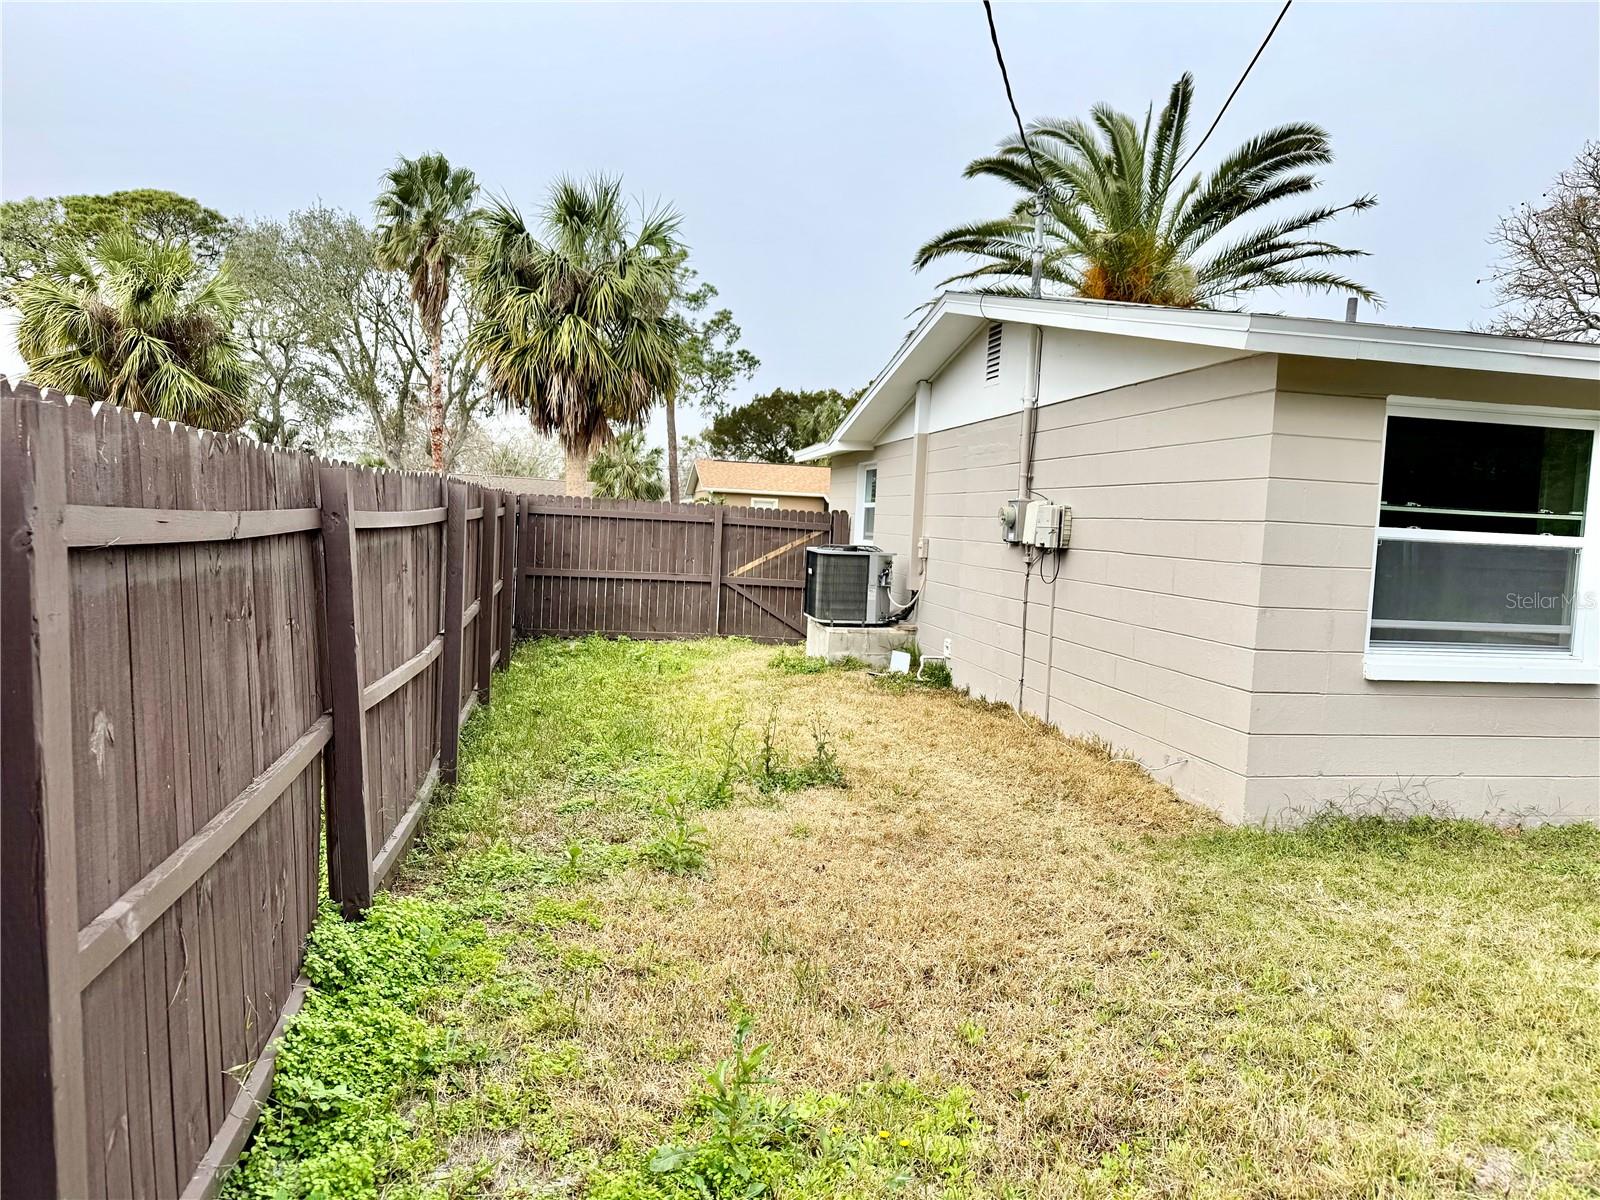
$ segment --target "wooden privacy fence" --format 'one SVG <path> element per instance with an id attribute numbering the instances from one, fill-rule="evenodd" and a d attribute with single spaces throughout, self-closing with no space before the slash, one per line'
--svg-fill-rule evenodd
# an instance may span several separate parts
<path id="1" fill-rule="evenodd" d="M 802 610 L 805 546 L 848 542 L 847 514 L 529 495 L 523 498 L 519 628 L 534 635 L 571 636 L 592 632 L 651 639 L 736 635 L 772 642 L 801 640 L 806 632 Z"/>
<path id="2" fill-rule="evenodd" d="M 0 1190 L 8 1197 L 209 1197 L 248 1136 L 270 1082 L 273 1038 L 300 1003 L 302 946 L 317 912 L 321 827 L 327 828 L 329 889 L 348 915 L 359 913 L 399 860 L 437 782 L 454 778 L 458 729 L 509 654 L 516 589 L 516 497 L 432 475 L 348 468 L 0 382 L 0 557 L 3 562 L 0 860 L 4 1018 L 0 1028 Z"/>

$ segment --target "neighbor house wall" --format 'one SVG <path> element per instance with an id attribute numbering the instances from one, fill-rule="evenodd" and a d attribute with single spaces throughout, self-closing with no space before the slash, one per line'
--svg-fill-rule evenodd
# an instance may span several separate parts
<path id="1" fill-rule="evenodd" d="M 1268 490 L 1244 819 L 1285 820 L 1336 803 L 1393 803 L 1403 809 L 1419 806 L 1469 816 L 1600 820 L 1600 688 L 1579 685 L 1368 681 L 1362 669 L 1381 474 L 1386 399 L 1389 394 L 1592 409 L 1600 406 L 1595 386 L 1440 370 L 1402 369 L 1285 358 L 1280 373 L 1271 438 L 1271 482 Z"/>
<path id="2" fill-rule="evenodd" d="M 827 510 L 828 502 L 820 496 L 795 496 L 756 491 L 739 491 L 715 490 L 700 488 L 693 498 L 697 500 L 715 498 L 726 505 L 749 507 L 754 498 L 768 498 L 776 500 L 780 510 L 818 512 Z"/>

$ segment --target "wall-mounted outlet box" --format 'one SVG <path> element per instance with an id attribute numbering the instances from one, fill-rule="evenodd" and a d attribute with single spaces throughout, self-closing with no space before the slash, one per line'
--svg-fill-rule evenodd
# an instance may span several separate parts
<path id="1" fill-rule="evenodd" d="M 951 638 L 947 637 L 943 640 L 943 656 L 947 659 L 952 655 L 953 642 Z"/>
<path id="2" fill-rule="evenodd" d="M 1028 505 L 1021 540 L 1026 545 L 1049 551 L 1065 549 L 1070 538 L 1071 509 L 1067 506 L 1037 500 Z"/>

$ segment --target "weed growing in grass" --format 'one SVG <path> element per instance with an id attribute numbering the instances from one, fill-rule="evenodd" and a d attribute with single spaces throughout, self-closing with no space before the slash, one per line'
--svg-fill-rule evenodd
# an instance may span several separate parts
<path id="1" fill-rule="evenodd" d="M 445 1030 L 424 1019 L 426 1009 L 454 989 L 466 987 L 492 973 L 499 958 L 476 923 L 461 923 L 447 903 L 380 895 L 362 922 L 345 923 L 330 904 L 324 904 L 308 945 L 303 969 L 312 985 L 279 1050 L 271 1098 L 257 1128 L 250 1153 L 226 1181 L 223 1195 L 231 1200 L 279 1200 L 283 1197 L 315 1196 L 333 1200 L 370 1196 L 385 1174 L 433 1157 L 426 1138 L 417 1138 L 397 1109 L 404 1091 L 462 1058 L 464 1051 Z"/>
<path id="2" fill-rule="evenodd" d="M 933 688 L 948 689 L 953 687 L 953 677 L 948 663 L 940 658 L 924 662 L 917 677 L 918 682 Z"/>
<path id="3" fill-rule="evenodd" d="M 663 815 L 667 823 L 663 832 L 643 847 L 640 855 L 658 869 L 674 875 L 690 874 L 703 868 L 707 860 L 708 838 L 705 827 L 690 820 L 687 807 L 680 801 L 675 801 L 663 807 Z"/>
<path id="4" fill-rule="evenodd" d="M 866 669 L 868 664 L 856 656 L 847 655 L 831 660 L 818 656 L 808 655 L 802 648 L 794 647 L 777 651 L 768 661 L 769 669 L 785 675 L 818 675 L 830 672 L 852 672 Z"/>

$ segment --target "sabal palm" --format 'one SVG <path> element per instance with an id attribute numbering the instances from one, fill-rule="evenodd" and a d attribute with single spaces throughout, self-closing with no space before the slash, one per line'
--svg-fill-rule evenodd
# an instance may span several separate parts
<path id="1" fill-rule="evenodd" d="M 33 382 L 90 399 L 102 400 L 194 426 L 229 432 L 244 421 L 250 375 L 233 325 L 243 297 L 224 268 L 205 275 L 186 246 L 148 242 L 124 231 L 104 236 L 92 250 L 80 246 L 65 249 L 50 266 L 17 286 L 17 343 Z"/>
<path id="2" fill-rule="evenodd" d="M 445 411 L 441 362 L 441 345 L 444 314 L 449 301 L 451 275 L 470 246 L 473 204 L 479 189 L 473 172 L 464 168 L 452 169 L 444 155 L 430 152 L 415 159 L 402 158 L 385 176 L 385 188 L 375 203 L 378 222 L 376 256 L 379 267 L 406 272 L 429 348 L 430 450 L 435 471 L 443 471 L 445 444 Z"/>
<path id="3" fill-rule="evenodd" d="M 596 453 L 589 467 L 589 476 L 594 496 L 601 498 L 660 501 L 666 492 L 663 479 L 663 448 L 646 449 L 643 430 L 635 428 L 624 431 Z"/>
<path id="4" fill-rule="evenodd" d="M 951 228 L 923 245 L 913 258 L 916 269 L 958 255 L 980 261 L 943 282 L 979 282 L 1001 292 L 1022 293 L 1030 276 L 1033 247 L 1033 204 L 1042 187 L 1046 193 L 1044 279 L 1058 290 L 1085 297 L 1185 307 L 1226 306 L 1253 290 L 1290 287 L 1350 293 L 1379 304 L 1376 293 L 1330 268 L 1333 262 L 1365 255 L 1311 235 L 1340 212 L 1370 208 L 1376 201 L 1368 195 L 1341 206 L 1318 206 L 1290 216 L 1270 218 L 1247 233 L 1234 233 L 1238 224 L 1280 201 L 1313 193 L 1319 182 L 1309 169 L 1333 161 L 1328 136 L 1316 124 L 1294 123 L 1272 128 L 1244 142 L 1208 174 L 1179 179 L 1193 94 L 1192 76 L 1183 75 L 1153 125 L 1148 111 L 1142 123 L 1103 104 L 1093 108 L 1090 121 L 1043 119 L 1028 127 L 1032 156 L 1017 136 L 1003 140 L 996 152 L 970 162 L 964 175 L 1001 179 L 1024 194 L 1006 217 Z"/>
<path id="5" fill-rule="evenodd" d="M 536 431 L 558 437 L 566 453 L 568 492 L 580 492 L 594 448 L 609 438 L 613 425 L 635 425 L 678 388 L 678 348 L 684 330 L 671 313 L 675 267 L 682 253 L 677 241 L 679 218 L 671 209 L 644 213 L 635 230 L 617 180 L 598 178 L 586 181 L 560 180 L 553 186 L 537 235 L 509 203 L 493 204 L 483 217 L 482 240 L 472 268 L 475 314 L 469 341 L 494 397 L 507 406 L 526 411 Z"/>

